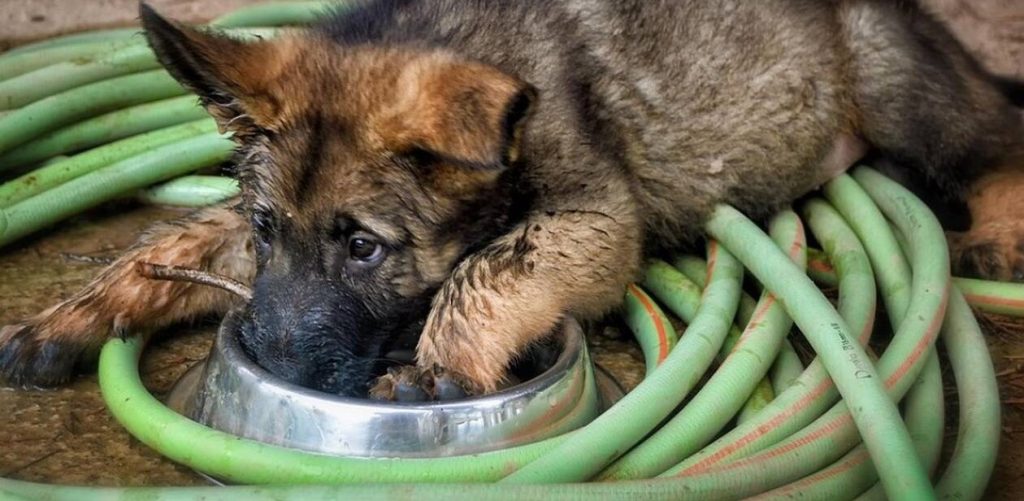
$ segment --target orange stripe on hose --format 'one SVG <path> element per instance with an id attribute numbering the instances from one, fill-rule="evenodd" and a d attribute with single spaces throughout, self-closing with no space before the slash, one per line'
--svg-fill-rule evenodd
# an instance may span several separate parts
<path id="1" fill-rule="evenodd" d="M 931 321 L 925 333 L 914 348 L 913 352 L 909 355 L 885 382 L 886 389 L 890 387 L 903 378 L 910 369 L 932 345 L 937 336 L 943 322 L 948 301 L 948 283 L 943 292 L 943 300 L 938 311 Z"/>
<path id="2" fill-rule="evenodd" d="M 667 357 L 669 350 L 667 332 L 657 309 L 645 292 L 640 289 L 634 284 L 629 284 L 628 288 L 641 303 L 644 309 L 652 320 L 657 333 L 659 346 L 659 352 L 657 362 L 660 365 Z"/>
<path id="3" fill-rule="evenodd" d="M 710 285 L 710 281 L 715 269 L 717 260 L 718 246 L 716 241 L 712 240 L 709 244 L 708 249 L 708 260 L 705 279 L 705 287 L 702 293 L 702 299 L 707 290 L 707 286 Z"/>
<path id="4" fill-rule="evenodd" d="M 790 258 L 794 260 L 799 256 L 800 250 L 806 246 L 804 228 L 802 221 L 798 218 L 796 219 L 797 225 L 797 232 L 790 248 L 789 254 Z"/>
<path id="5" fill-rule="evenodd" d="M 824 261 L 813 260 L 809 260 L 808 267 L 813 270 L 825 273 L 833 273 L 835 272 L 834 268 L 828 263 Z"/>
<path id="6" fill-rule="evenodd" d="M 763 318 L 767 313 L 769 308 L 777 301 L 773 294 L 768 294 L 760 307 L 755 312 L 751 318 L 739 339 L 733 347 L 733 351 L 737 350 L 748 339 L 751 332 L 759 325 Z"/>
<path id="7" fill-rule="evenodd" d="M 973 294 L 965 294 L 965 297 L 970 304 L 975 305 L 990 305 L 1003 306 L 1015 308 L 1024 308 L 1024 300 L 985 295 Z"/>
<path id="8" fill-rule="evenodd" d="M 827 391 L 834 386 L 831 379 L 826 378 L 807 395 L 788 410 L 780 414 L 742 437 L 701 461 L 675 475 L 680 477 L 694 474 L 710 468 L 772 430 L 778 427 L 778 425 L 809 405 Z"/>
<path id="9" fill-rule="evenodd" d="M 747 458 L 713 468 L 712 471 L 719 472 L 733 470 L 747 465 L 759 463 L 786 454 L 804 447 L 830 435 L 835 431 L 853 423 L 852 414 L 846 413 L 833 419 L 827 424 L 811 433 L 794 441 Z"/>
<path id="10" fill-rule="evenodd" d="M 791 492 L 803 490 L 819 482 L 823 482 L 852 469 L 866 462 L 870 457 L 866 451 L 863 450 L 839 464 L 828 468 L 816 474 L 779 488 L 763 495 L 750 498 L 751 499 L 761 499 L 786 494 Z"/>

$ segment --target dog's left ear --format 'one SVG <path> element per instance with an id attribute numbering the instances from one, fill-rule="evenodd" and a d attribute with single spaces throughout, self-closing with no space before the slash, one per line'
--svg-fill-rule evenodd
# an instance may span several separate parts
<path id="1" fill-rule="evenodd" d="M 537 99 L 537 91 L 533 86 L 492 66 L 467 61 L 443 61 L 424 64 L 419 70 L 405 74 L 410 80 L 402 85 L 414 96 L 404 101 L 405 105 L 387 126 L 399 149 L 410 146 L 424 150 L 440 158 L 473 170 L 497 172 L 518 161 L 524 129 Z"/>
<path id="2" fill-rule="evenodd" d="M 210 31 L 181 24 L 162 17 L 146 3 L 140 3 L 139 12 L 147 40 L 161 63 L 173 77 L 199 96 L 203 104 L 224 129 L 242 133 L 248 127 L 261 126 L 272 120 L 278 110 L 276 101 L 268 91 L 268 86 L 282 71 L 283 61 L 275 42 L 263 41 L 243 41 Z"/>

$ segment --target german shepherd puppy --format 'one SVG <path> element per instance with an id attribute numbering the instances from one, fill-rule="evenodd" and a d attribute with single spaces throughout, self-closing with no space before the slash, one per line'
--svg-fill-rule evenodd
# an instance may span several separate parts
<path id="1" fill-rule="evenodd" d="M 252 283 L 255 297 L 245 306 L 239 330 L 240 342 L 258 364 L 294 383 L 342 395 L 365 395 L 380 371 L 378 360 L 391 341 L 410 330 L 420 331 L 416 361 L 421 368 L 439 368 L 470 392 L 491 392 L 503 379 L 511 359 L 552 330 L 565 314 L 594 319 L 616 307 L 647 254 L 693 242 L 716 204 L 728 203 L 758 219 L 784 207 L 873 151 L 972 207 L 971 231 L 956 238 L 956 266 L 984 277 L 1019 279 L 1024 271 L 1024 211 L 1017 199 L 1024 191 L 1024 170 L 1016 153 L 1024 140 L 1021 116 L 1001 90 L 939 23 L 905 0 L 371 0 L 334 14 L 315 30 L 249 43 L 164 19 L 144 4 L 140 13 L 149 43 L 170 73 L 200 96 L 206 108 L 239 143 L 234 163 L 243 190 L 240 199 L 154 228 L 78 295 L 0 332 L 0 371 L 10 385 L 53 385 L 66 380 L 112 334 L 148 329 L 231 308 L 235 301 L 222 291 L 185 283 L 150 281 L 136 273 L 135 262 L 147 262 L 203 269 Z"/>

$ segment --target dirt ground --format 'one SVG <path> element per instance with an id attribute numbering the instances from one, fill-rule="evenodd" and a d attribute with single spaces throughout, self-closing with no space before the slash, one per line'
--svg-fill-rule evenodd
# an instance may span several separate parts
<path id="1" fill-rule="evenodd" d="M 129 436 L 107 413 L 97 390 L 95 375 L 89 375 L 62 389 L 50 391 L 0 390 L 0 467 L 1 477 L 70 484 L 109 485 L 183 485 L 204 483 L 200 476 L 163 458 Z M 68 260 L 63 254 L 114 255 L 131 243 L 136 232 L 153 221 L 177 217 L 182 211 L 120 204 L 93 211 L 63 224 L 56 229 L 0 251 L 0 324 L 28 315 L 83 286 L 97 269 L 95 265 Z M 997 469 L 988 491 L 992 499 L 1015 499 L 1024 488 L 1024 325 L 1004 319 L 990 318 L 986 325 L 1003 395 L 1003 440 Z M 1000 74 L 1024 78 L 1024 0 L 928 0 L 930 4 L 987 66 Z M 136 16 L 136 0 L 0 0 L 0 50 L 39 38 L 91 28 L 130 25 Z M 171 329 L 162 341 L 148 351 L 143 363 L 144 381 L 158 397 L 192 364 L 204 356 L 218 319 L 207 319 L 196 326 Z M 636 348 L 616 339 L 598 338 L 595 357 L 629 386 L 636 383 L 643 371 Z M 254 0 L 150 0 L 151 4 L 174 18 L 203 21 Z M 949 428 L 948 440 L 955 439 L 956 430 Z M 946 413 L 955 417 L 955 406 Z"/>

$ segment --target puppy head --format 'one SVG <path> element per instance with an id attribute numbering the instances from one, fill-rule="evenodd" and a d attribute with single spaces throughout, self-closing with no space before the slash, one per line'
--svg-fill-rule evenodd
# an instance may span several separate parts
<path id="1" fill-rule="evenodd" d="M 223 129 L 232 132 L 239 145 L 236 160 L 244 207 L 251 219 L 258 266 L 253 298 L 240 328 L 240 342 L 259 365 L 294 383 L 339 394 L 364 395 L 383 351 L 398 335 L 419 330 L 435 291 L 462 257 L 496 237 L 509 223 L 519 163 L 520 140 L 536 93 L 529 85 L 499 69 L 443 51 L 364 45 L 342 46 L 315 32 L 286 34 L 272 40 L 243 41 L 166 20 L 143 4 L 140 13 L 149 43 L 170 73 L 198 96 Z"/>

